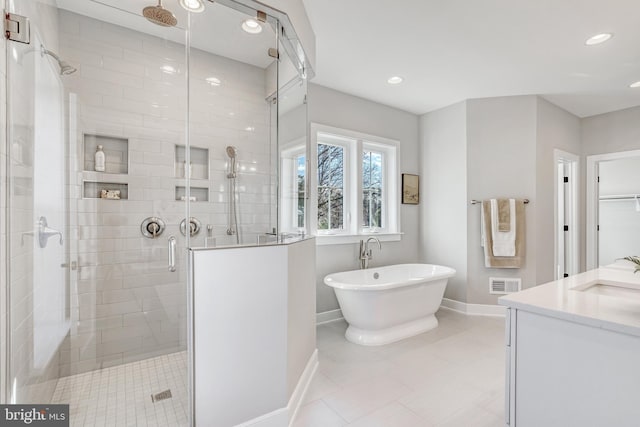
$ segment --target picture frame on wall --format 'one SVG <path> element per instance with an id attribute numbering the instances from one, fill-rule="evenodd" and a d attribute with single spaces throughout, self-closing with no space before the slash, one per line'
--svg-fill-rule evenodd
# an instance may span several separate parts
<path id="1" fill-rule="evenodd" d="M 409 174 L 402 174 L 402 204 L 411 204 L 415 205 L 419 204 L 419 175 Z"/>

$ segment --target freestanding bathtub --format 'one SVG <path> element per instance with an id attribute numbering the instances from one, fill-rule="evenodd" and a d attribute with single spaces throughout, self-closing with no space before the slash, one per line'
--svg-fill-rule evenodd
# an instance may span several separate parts
<path id="1" fill-rule="evenodd" d="M 439 326 L 435 314 L 441 303 L 448 279 L 455 274 L 455 270 L 449 267 L 427 264 L 400 264 L 384 267 L 335 273 L 326 276 L 324 280 L 325 284 L 334 288 L 342 313 L 349 326 L 345 335 L 347 340 L 357 344 L 373 346 L 387 344 L 425 332 Z"/>

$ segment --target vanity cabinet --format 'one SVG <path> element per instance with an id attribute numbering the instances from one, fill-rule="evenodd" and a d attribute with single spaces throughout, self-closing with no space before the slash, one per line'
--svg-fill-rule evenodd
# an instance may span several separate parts
<path id="1" fill-rule="evenodd" d="M 561 318 L 566 312 L 549 310 L 549 306 L 541 307 L 533 303 L 534 298 L 525 305 L 522 298 L 516 303 L 503 298 L 500 304 L 507 305 L 506 332 L 506 390 L 505 425 L 512 427 L 635 427 L 640 425 L 640 334 L 618 331 L 599 325 L 588 317 Z M 620 310 L 628 310 L 627 317 L 640 321 L 640 305 L 633 301 L 617 301 Z M 550 297 L 562 299 L 570 306 L 573 296 L 560 286 L 555 293 L 549 291 Z M 589 302 L 595 305 L 589 308 L 596 314 L 602 313 L 602 299 L 592 298 Z M 603 306 L 612 305 L 611 300 L 605 300 Z M 586 301 L 577 301 L 580 305 Z"/>

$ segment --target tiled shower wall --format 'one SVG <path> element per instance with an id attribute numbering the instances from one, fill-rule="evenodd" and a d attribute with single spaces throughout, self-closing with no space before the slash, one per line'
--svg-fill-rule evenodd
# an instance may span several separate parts
<path id="1" fill-rule="evenodd" d="M 69 100 L 70 122 L 70 237 L 75 243 L 71 249 L 71 261 L 77 261 L 78 268 L 71 273 L 71 309 L 72 331 L 61 351 L 61 375 L 80 373 L 184 349 L 186 345 L 186 303 L 185 240 L 177 226 L 185 216 L 185 202 L 176 201 L 176 187 L 184 186 L 181 164 L 175 165 L 176 145 L 185 145 L 186 92 L 184 47 L 155 37 L 65 11 L 60 11 L 60 55 L 79 70 L 64 78 Z M 192 239 L 192 246 L 203 246 L 207 225 L 212 225 L 213 236 L 218 245 L 234 243 L 226 234 L 228 219 L 228 191 L 226 145 L 237 145 L 240 168 L 238 181 L 239 219 L 244 242 L 255 243 L 257 235 L 270 230 L 271 177 L 269 126 L 269 105 L 265 102 L 265 70 L 193 49 L 191 53 L 190 86 L 190 139 L 192 146 L 208 150 L 208 166 L 200 169 L 190 185 L 200 188 L 197 201 L 191 203 L 191 216 L 202 222 L 203 230 Z M 121 138 L 128 143 L 128 173 L 112 174 L 85 171 L 84 134 Z M 104 188 L 127 184 L 128 200 L 105 200 L 84 197 L 84 181 L 107 183 Z M 158 216 L 166 222 L 166 230 L 158 239 L 147 239 L 140 234 L 140 223 L 149 216 Z M 167 272 L 167 237 L 174 235 L 178 240 L 178 271 Z M 206 82 L 207 77 L 216 77 L 222 82 L 218 87 Z"/>

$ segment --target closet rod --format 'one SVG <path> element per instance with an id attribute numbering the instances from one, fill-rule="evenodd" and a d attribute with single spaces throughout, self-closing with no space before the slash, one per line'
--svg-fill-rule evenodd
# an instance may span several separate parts
<path id="1" fill-rule="evenodd" d="M 620 195 L 602 196 L 598 199 L 601 201 L 620 200 L 636 200 L 640 198 L 640 194 L 629 194 L 627 195 Z"/>

